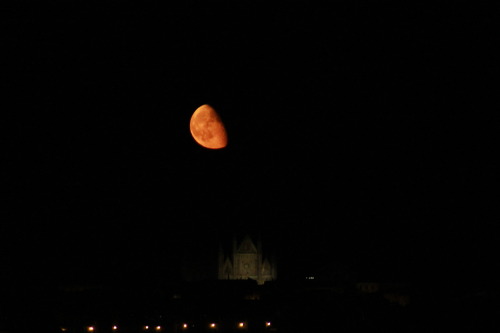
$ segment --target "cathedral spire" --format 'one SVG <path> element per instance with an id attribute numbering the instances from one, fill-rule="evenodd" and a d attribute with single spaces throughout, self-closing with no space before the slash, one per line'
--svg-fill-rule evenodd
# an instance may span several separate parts
<path id="1" fill-rule="evenodd" d="M 224 274 L 223 270 L 224 266 L 224 260 L 225 258 L 223 248 L 221 243 L 219 243 L 218 264 L 218 278 L 221 279 L 222 279 Z"/>

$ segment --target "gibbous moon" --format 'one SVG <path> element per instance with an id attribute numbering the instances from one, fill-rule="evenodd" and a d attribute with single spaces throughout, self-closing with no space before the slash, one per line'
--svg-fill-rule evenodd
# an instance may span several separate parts
<path id="1" fill-rule="evenodd" d="M 220 149 L 226 147 L 228 139 L 227 138 L 227 134 L 224 126 L 218 114 L 211 106 L 204 104 L 195 110 L 190 121 L 190 131 L 195 141 L 203 147 L 211 149 Z"/>

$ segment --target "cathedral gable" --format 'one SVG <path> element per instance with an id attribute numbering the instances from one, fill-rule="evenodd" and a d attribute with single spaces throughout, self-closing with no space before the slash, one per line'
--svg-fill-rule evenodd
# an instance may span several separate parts
<path id="1" fill-rule="evenodd" d="M 224 263 L 223 270 L 223 276 L 224 278 L 228 278 L 232 276 L 233 276 L 233 268 L 231 263 L 229 259 L 226 259 Z"/>
<path id="2" fill-rule="evenodd" d="M 254 253 L 256 254 L 258 252 L 257 249 L 250 238 L 250 237 L 247 236 L 242 242 L 239 247 L 238 252 L 239 253 Z"/>
<path id="3" fill-rule="evenodd" d="M 267 259 L 265 260 L 264 261 L 262 267 L 262 274 L 265 275 L 270 275 L 271 273 L 271 265 Z"/>

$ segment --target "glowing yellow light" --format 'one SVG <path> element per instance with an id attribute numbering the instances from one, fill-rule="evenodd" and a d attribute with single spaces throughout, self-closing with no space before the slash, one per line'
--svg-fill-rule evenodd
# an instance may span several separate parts
<path id="1" fill-rule="evenodd" d="M 61 331 L 63 332 L 66 332 L 67 330 L 67 328 L 63 327 L 61 327 Z"/>
<path id="2" fill-rule="evenodd" d="M 94 331 L 94 327 L 93 326 L 89 326 L 87 329 L 88 332 L 93 332 Z"/>
<path id="3" fill-rule="evenodd" d="M 185 329 L 189 328 L 188 327 L 188 324 L 184 323 L 182 327 Z"/>
<path id="4" fill-rule="evenodd" d="M 162 330 L 161 329 L 161 326 L 156 326 L 155 330 L 156 329 L 158 331 Z"/>
<path id="5" fill-rule="evenodd" d="M 118 329 L 118 328 L 115 324 L 112 328 L 114 331 Z"/>
<path id="6" fill-rule="evenodd" d="M 245 326 L 243 322 L 241 322 L 237 325 L 241 328 L 243 328 Z"/>
<path id="7" fill-rule="evenodd" d="M 266 327 L 270 327 L 271 326 L 271 322 L 266 322 Z"/>
<path id="8" fill-rule="evenodd" d="M 211 328 L 215 328 L 216 326 L 216 324 L 215 323 L 211 323 L 210 326 Z"/>
<path id="9" fill-rule="evenodd" d="M 145 325 L 147 326 L 144 326 L 144 329 L 147 330 L 149 329 L 149 326 Z"/>

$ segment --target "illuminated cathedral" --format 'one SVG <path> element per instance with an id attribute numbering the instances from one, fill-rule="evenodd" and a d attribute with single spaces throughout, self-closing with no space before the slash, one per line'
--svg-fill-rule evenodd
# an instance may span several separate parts
<path id="1" fill-rule="evenodd" d="M 251 279 L 256 281 L 260 286 L 267 281 L 271 281 L 276 280 L 277 276 L 276 264 L 274 259 L 263 253 L 261 240 L 258 240 L 256 245 L 252 240 L 247 234 L 240 242 L 234 236 L 231 249 L 225 249 L 221 246 L 219 250 L 218 280 L 246 280 Z"/>

